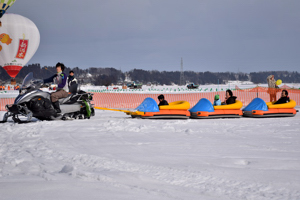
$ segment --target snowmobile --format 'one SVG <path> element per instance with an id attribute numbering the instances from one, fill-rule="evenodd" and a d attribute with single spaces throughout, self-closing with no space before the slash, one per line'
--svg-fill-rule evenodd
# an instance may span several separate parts
<path id="1" fill-rule="evenodd" d="M 19 95 L 15 98 L 14 104 L 6 105 L 7 112 L 4 114 L 2 122 L 7 122 L 8 117 L 12 117 L 13 121 L 17 123 L 28 122 L 32 121 L 32 116 L 40 120 L 51 120 L 60 119 L 64 120 L 69 119 L 89 119 L 90 117 L 95 115 L 93 104 L 91 104 L 93 94 L 80 90 L 78 84 L 72 85 L 69 90 L 69 95 L 65 98 L 59 99 L 61 114 L 57 114 L 51 102 L 50 97 L 50 93 L 39 89 L 45 86 L 43 80 L 39 79 L 34 79 L 31 71 L 24 79 L 19 91 Z M 19 117 L 22 116 L 26 118 L 26 121 L 22 121 Z"/>

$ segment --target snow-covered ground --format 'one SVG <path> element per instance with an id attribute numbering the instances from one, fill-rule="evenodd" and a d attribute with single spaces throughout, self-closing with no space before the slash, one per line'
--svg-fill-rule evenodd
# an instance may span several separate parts
<path id="1" fill-rule="evenodd" d="M 45 200 L 59 199 L 70 200 L 95 199 L 131 200 L 135 199 L 152 200 L 197 200 L 235 200 L 250 199 L 255 200 L 266 199 L 287 200 L 300 199 L 300 114 L 290 118 L 251 119 L 253 118 L 225 119 L 152 120 L 132 119 L 123 113 L 97 110 L 96 116 L 89 120 L 59 121 L 38 121 L 28 124 L 15 124 L 11 122 L 0 124 L 0 199 Z M 0 112 L 1 119 L 5 112 Z"/>

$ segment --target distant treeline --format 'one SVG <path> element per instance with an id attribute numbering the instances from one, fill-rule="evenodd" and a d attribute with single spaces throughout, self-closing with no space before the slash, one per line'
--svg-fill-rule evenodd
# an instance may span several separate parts
<path id="1" fill-rule="evenodd" d="M 168 85 L 173 84 L 180 84 L 180 71 L 165 71 L 149 70 L 135 69 L 125 72 L 123 72 L 114 68 L 97 68 L 81 69 L 77 67 L 72 69 L 67 67 L 65 71 L 68 74 L 70 70 L 74 71 L 76 77 L 80 83 L 90 83 L 96 85 L 104 85 L 119 84 L 123 83 L 126 77 L 138 83 L 146 84 L 149 82 L 153 84 L 164 84 Z M 286 83 L 300 83 L 300 73 L 296 72 L 282 71 L 272 71 L 258 72 L 244 73 L 222 72 L 210 72 L 208 71 L 204 72 L 184 71 L 184 79 L 187 81 L 202 85 L 207 84 L 216 84 L 218 83 L 223 84 L 230 80 L 251 81 L 256 84 L 261 83 L 267 83 L 266 79 L 268 75 L 273 74 L 276 79 L 280 79 Z M 33 64 L 24 66 L 17 76 L 16 81 L 20 84 L 28 72 L 33 72 L 35 78 L 46 78 L 56 73 L 55 66 L 47 66 L 41 67 L 40 64 Z M 7 82 L 11 79 L 4 69 L 0 67 L 0 82 Z"/>

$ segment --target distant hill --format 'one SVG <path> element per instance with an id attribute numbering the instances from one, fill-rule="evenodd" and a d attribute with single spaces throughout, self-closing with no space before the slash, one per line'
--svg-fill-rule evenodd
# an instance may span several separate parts
<path id="1" fill-rule="evenodd" d="M 159 84 L 164 84 L 168 85 L 173 84 L 179 84 L 180 78 L 180 71 L 165 71 L 149 70 L 135 69 L 125 72 L 123 72 L 114 68 L 97 68 L 81 69 L 77 67 L 72 69 L 67 67 L 65 71 L 68 74 L 70 70 L 74 71 L 76 77 L 80 83 L 90 83 L 96 85 L 107 85 L 121 83 L 126 79 L 129 79 L 138 83 L 146 84 L 149 82 Z M 197 84 L 215 84 L 219 83 L 222 84 L 226 83 L 230 80 L 251 81 L 256 84 L 261 83 L 267 83 L 266 79 L 268 75 L 273 74 L 276 79 L 280 79 L 286 83 L 300 83 L 300 72 L 278 71 L 269 71 L 245 73 L 223 72 L 208 72 L 210 71 L 203 72 L 185 71 L 184 76 L 185 80 Z M 56 73 L 55 66 L 47 66 L 41 67 L 40 64 L 32 64 L 30 65 L 24 66 L 16 78 L 17 82 L 21 83 L 21 82 L 28 72 L 34 72 L 34 77 L 39 78 L 46 78 Z M 0 78 L 1 84 L 10 80 L 9 76 L 4 69 L 0 66 Z"/>

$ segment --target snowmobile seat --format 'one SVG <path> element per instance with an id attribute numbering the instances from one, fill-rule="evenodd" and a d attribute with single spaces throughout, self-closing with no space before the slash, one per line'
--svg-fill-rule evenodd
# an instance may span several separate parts
<path id="1" fill-rule="evenodd" d="M 74 103 L 73 101 L 69 101 L 73 98 L 74 95 L 78 94 L 78 84 L 75 84 L 71 85 L 69 89 L 69 93 L 67 97 L 65 98 L 63 98 L 59 99 L 59 103 L 61 104 L 70 103 Z M 77 100 L 76 98 L 75 102 Z"/>
<path id="2" fill-rule="evenodd" d="M 59 103 L 62 104 L 66 103 L 68 101 L 72 98 L 73 94 L 69 94 L 67 97 L 59 99 Z"/>

